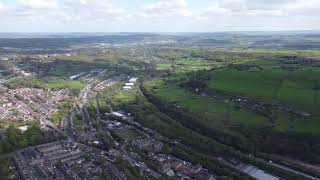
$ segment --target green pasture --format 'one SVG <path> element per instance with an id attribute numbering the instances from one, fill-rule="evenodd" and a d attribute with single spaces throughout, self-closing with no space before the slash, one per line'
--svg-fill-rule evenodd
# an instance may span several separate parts
<path id="1" fill-rule="evenodd" d="M 211 98 L 200 96 L 178 87 L 174 85 L 164 85 L 162 80 L 156 79 L 158 80 L 148 81 L 145 83 L 145 87 L 150 90 L 157 96 L 167 101 L 175 103 L 178 106 L 191 112 L 195 113 L 199 115 L 203 121 L 199 122 L 212 127 L 219 125 L 220 126 L 235 126 L 239 124 L 254 127 L 263 127 L 269 125 L 268 119 L 264 117 L 251 112 L 240 109 L 228 104 L 217 101 Z"/>
<path id="2" fill-rule="evenodd" d="M 250 128 L 274 127 L 275 130 L 286 132 L 288 131 L 306 133 L 304 132 L 320 133 L 320 116 L 300 117 L 284 112 L 272 111 L 273 122 L 269 119 L 261 114 L 255 113 L 247 109 L 239 107 L 234 104 L 221 101 L 209 97 L 198 95 L 179 87 L 174 84 L 166 83 L 160 79 L 154 79 L 149 81 L 145 82 L 145 87 L 156 96 L 164 100 L 174 103 L 185 111 L 195 113 L 199 118 L 199 123 L 207 126 L 208 128 L 212 127 L 225 127 L 223 128 L 233 127 L 239 125 L 244 125 Z M 268 91 L 268 83 L 265 83 L 266 90 L 259 92 L 266 97 L 271 96 L 270 87 Z M 249 92 L 254 93 L 254 89 Z M 252 84 L 250 87 L 255 88 Z M 272 83 L 271 79 L 269 83 Z"/>
<path id="3" fill-rule="evenodd" d="M 319 110 L 320 104 L 320 71 L 296 71 L 292 72 L 281 70 L 266 70 L 258 72 L 239 71 L 234 69 L 224 69 L 211 72 L 211 79 L 208 83 L 208 87 L 211 89 L 219 90 L 226 93 L 234 95 L 238 95 L 268 102 L 279 102 L 292 107 L 315 113 Z"/>
<path id="4" fill-rule="evenodd" d="M 41 78 L 35 77 L 25 77 L 21 78 L 17 78 L 12 80 L 8 84 L 9 87 L 12 88 L 31 87 L 29 88 L 53 89 L 65 89 L 65 88 L 74 90 L 78 89 L 82 89 L 85 87 L 85 83 L 84 83 L 81 81 L 65 79 L 66 78 L 52 77 L 45 77 Z"/>
<path id="5" fill-rule="evenodd" d="M 156 65 L 156 69 L 159 70 L 172 70 L 179 73 L 179 72 L 181 73 L 193 71 L 204 70 L 209 70 L 215 67 L 220 67 L 222 63 L 220 62 L 212 62 L 200 59 L 179 59 L 181 60 L 177 60 L 171 63 L 161 63 Z"/>

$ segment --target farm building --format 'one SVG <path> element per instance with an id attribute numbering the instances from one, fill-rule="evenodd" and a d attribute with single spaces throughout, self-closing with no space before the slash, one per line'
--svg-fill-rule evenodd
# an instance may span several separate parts
<path id="1" fill-rule="evenodd" d="M 137 80 L 137 78 L 132 78 L 128 81 L 131 83 L 135 83 Z"/>
<path id="2" fill-rule="evenodd" d="M 132 88 L 132 86 L 125 86 L 124 85 L 123 90 L 131 90 Z"/>

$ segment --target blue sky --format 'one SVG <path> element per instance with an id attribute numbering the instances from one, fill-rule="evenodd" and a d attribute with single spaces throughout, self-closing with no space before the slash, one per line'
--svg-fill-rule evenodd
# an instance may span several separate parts
<path id="1" fill-rule="evenodd" d="M 292 30 L 320 30 L 320 0 L 0 0 L 0 32 L 203 32 L 226 31 L 269 31 Z"/>

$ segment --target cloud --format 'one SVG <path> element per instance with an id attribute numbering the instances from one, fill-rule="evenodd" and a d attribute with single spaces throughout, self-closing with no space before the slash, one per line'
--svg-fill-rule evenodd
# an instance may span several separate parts
<path id="1" fill-rule="evenodd" d="M 23 6 L 25 6 L 29 8 L 48 9 L 55 8 L 57 7 L 57 1 L 55 0 L 20 0 L 20 4 Z"/>
<path id="2" fill-rule="evenodd" d="M 211 6 L 205 9 L 203 14 L 204 16 L 217 15 L 226 15 L 232 12 L 231 11 L 231 10 L 224 7 L 220 7 L 219 5 L 211 5 Z"/>
<path id="3" fill-rule="evenodd" d="M 163 17 L 182 16 L 189 16 L 192 14 L 191 10 L 189 10 L 187 1 L 185 0 L 160 0 L 150 4 L 146 5 L 143 9 L 142 11 L 146 13 L 148 13 L 149 16 L 154 17 Z"/>
<path id="4" fill-rule="evenodd" d="M 127 17 L 125 9 L 115 7 L 110 0 L 21 0 L 16 3 L 11 3 L 10 10 L 0 19 L 0 23 L 2 21 L 21 22 L 44 23 L 44 22 L 59 23 L 69 23 L 73 24 L 77 23 L 84 24 L 92 24 L 96 22 L 105 22 L 122 21 Z"/>
<path id="5" fill-rule="evenodd" d="M 111 21 L 124 19 L 126 12 L 126 10 L 121 8 L 114 7 L 113 3 L 111 1 L 107 0 L 66 0 L 65 2 L 61 4 L 61 14 L 65 14 L 61 17 L 64 18 L 70 15 L 70 18 L 67 18 L 67 21 L 72 21 L 73 18 L 76 21 L 84 21 L 88 20 L 93 21 L 100 21 L 98 22 L 104 21 L 113 20 Z M 72 17 L 77 17 L 75 18 Z"/>
<path id="6" fill-rule="evenodd" d="M 192 0 L 165 0 L 143 1 L 125 1 L 133 6 L 121 7 L 115 0 L 27 0 L 5 1 L 5 4 L 0 0 L 0 24 L 11 24 L 12 27 L 21 27 L 20 22 L 26 23 L 30 22 L 27 28 L 37 31 L 38 26 L 46 27 L 50 30 L 59 26 L 62 29 L 67 26 L 71 28 L 76 28 L 72 31 L 83 31 L 78 27 L 85 28 L 89 27 L 98 31 L 102 31 L 111 29 L 121 31 L 205 31 L 228 30 L 266 30 L 301 29 L 320 29 L 320 23 L 316 23 L 320 17 L 320 0 L 217 0 L 202 0 L 202 8 L 198 3 L 196 8 Z M 134 2 L 138 4 L 133 7 Z"/>
<path id="7" fill-rule="evenodd" d="M 219 1 L 212 1 L 203 13 L 200 14 L 200 16 L 209 20 L 211 19 L 218 18 L 221 16 L 226 16 L 237 19 L 243 23 L 247 20 L 255 20 L 259 21 L 258 19 L 270 19 L 277 21 L 276 17 L 277 18 L 295 18 L 301 15 L 311 16 L 311 12 L 320 12 L 320 1 L 316 0 L 310 0 L 308 1 L 300 0 L 242 0 L 223 0 Z M 246 19 L 249 18 L 254 18 L 258 18 L 256 19 Z"/>
<path id="8" fill-rule="evenodd" d="M 285 10 L 292 15 L 301 15 L 306 16 L 319 18 L 320 14 L 320 1 L 318 0 L 309 0 L 307 1 L 299 0 L 294 3 L 287 4 L 284 8 L 284 10 Z"/>
<path id="9" fill-rule="evenodd" d="M 4 10 L 5 9 L 5 5 L 1 2 L 0 3 L 0 12 Z"/>
<path id="10" fill-rule="evenodd" d="M 219 30 L 226 31 L 236 31 L 240 30 L 251 31 L 261 30 L 265 31 L 270 30 L 300 30 L 307 29 L 320 30 L 320 23 L 317 22 L 320 16 L 320 1 L 318 0 L 260 0 L 213 0 L 208 3 L 208 6 L 197 14 L 197 19 L 200 29 L 205 29 L 209 31 L 215 31 Z"/>

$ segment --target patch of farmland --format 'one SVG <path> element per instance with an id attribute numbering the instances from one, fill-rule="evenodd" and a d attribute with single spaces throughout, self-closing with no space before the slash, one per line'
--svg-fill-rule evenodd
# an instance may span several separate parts
<path id="1" fill-rule="evenodd" d="M 296 71 L 292 72 L 281 70 L 265 70 L 256 72 L 240 71 L 233 69 L 223 69 L 223 70 L 212 71 L 212 77 L 208 84 L 209 89 L 218 90 L 230 94 L 242 96 L 268 102 L 278 103 L 279 102 L 286 105 L 312 113 L 317 113 L 320 101 L 319 97 L 320 87 L 320 71 Z"/>

